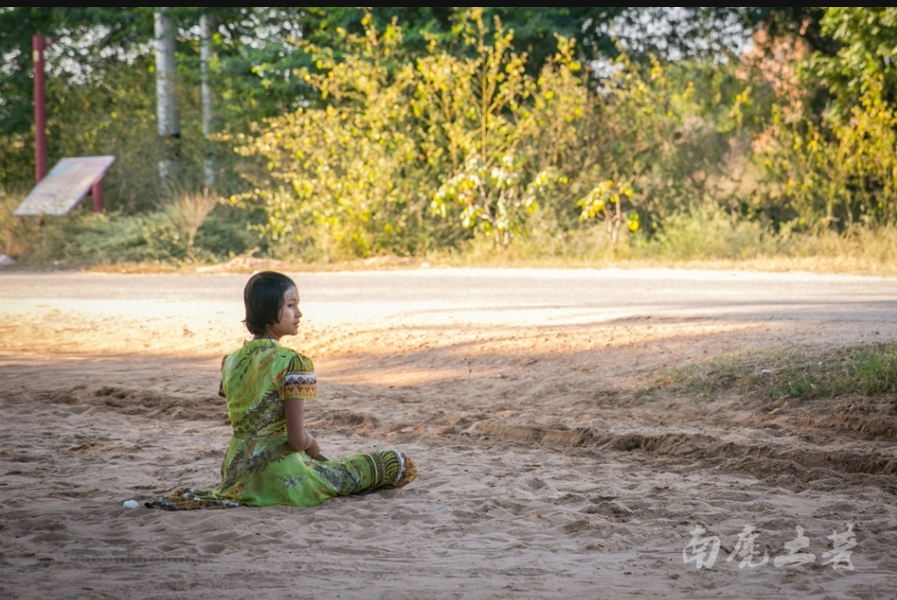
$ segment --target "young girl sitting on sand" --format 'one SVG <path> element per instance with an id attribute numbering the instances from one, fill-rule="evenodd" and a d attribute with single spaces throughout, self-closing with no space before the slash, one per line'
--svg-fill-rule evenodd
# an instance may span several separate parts
<path id="1" fill-rule="evenodd" d="M 414 464 L 399 450 L 383 450 L 331 460 L 322 457 L 317 440 L 304 428 L 304 403 L 317 397 L 316 377 L 311 359 L 279 344 L 281 337 L 297 334 L 301 315 L 296 285 L 288 276 L 274 272 L 260 272 L 250 278 L 244 289 L 245 324 L 254 337 L 223 360 L 220 395 L 226 398 L 229 418 L 234 430 L 221 471 L 222 484 L 215 490 L 178 489 L 167 496 L 148 502 L 147 506 L 175 510 L 198 508 L 220 508 L 244 505 L 254 506 L 285 505 L 311 507 L 336 496 L 345 496 L 385 487 L 400 487 L 412 481 L 418 475 Z"/>

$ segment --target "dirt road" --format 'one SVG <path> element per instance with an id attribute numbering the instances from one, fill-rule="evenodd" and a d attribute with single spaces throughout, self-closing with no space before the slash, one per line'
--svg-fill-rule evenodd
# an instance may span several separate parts
<path id="1" fill-rule="evenodd" d="M 325 503 L 316 509 L 275 508 L 183 513 L 122 509 L 122 500 L 147 498 L 177 485 L 213 486 L 229 434 L 222 401 L 215 396 L 220 357 L 243 341 L 241 291 L 247 275 L 0 274 L 0 597 L 277 597 L 430 598 L 888 598 L 897 585 L 897 416 L 889 399 L 844 398 L 808 403 L 762 401 L 733 395 L 705 398 L 639 391 L 665 370 L 725 354 L 767 349 L 800 351 L 897 340 L 897 280 L 838 276 L 654 270 L 416 270 L 296 274 L 305 315 L 299 337 L 283 341 L 315 359 L 322 397 L 309 408 L 309 423 L 329 456 L 395 444 L 413 456 L 423 475 L 408 488 Z"/>

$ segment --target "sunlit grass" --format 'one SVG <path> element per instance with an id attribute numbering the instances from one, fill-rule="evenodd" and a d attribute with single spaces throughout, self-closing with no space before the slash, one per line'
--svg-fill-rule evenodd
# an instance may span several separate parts
<path id="1" fill-rule="evenodd" d="M 885 227 L 874 229 L 857 228 L 844 234 L 831 231 L 818 234 L 800 233 L 781 235 L 764 230 L 757 222 L 731 221 L 727 216 L 698 213 L 676 217 L 668 222 L 663 233 L 652 237 L 638 234 L 611 244 L 601 228 L 559 236 L 536 234 L 519 238 L 505 249 L 499 249 L 482 239 L 473 240 L 459 250 L 437 251 L 428 255 L 423 261 L 435 266 L 476 267 L 668 268 L 827 273 L 897 276 L 897 227 Z"/>
<path id="2" fill-rule="evenodd" d="M 822 353 L 805 351 L 783 352 L 762 351 L 719 357 L 708 362 L 669 371 L 656 379 L 646 391 L 665 389 L 706 397 L 729 392 L 744 393 L 772 399 L 785 398 L 813 399 L 851 394 L 873 395 L 894 394 L 897 390 L 897 342 L 865 346 L 848 347 Z"/>
<path id="3" fill-rule="evenodd" d="M 897 228 L 855 229 L 843 235 L 835 232 L 774 234 L 749 221 L 734 221 L 723 215 L 698 212 L 670 220 L 662 234 L 650 237 L 639 233 L 611 244 L 601 226 L 558 235 L 537 227 L 532 234 L 519 236 L 503 249 L 484 238 L 473 239 L 457 248 L 433 250 L 421 256 L 376 256 L 364 258 L 335 257 L 326 261 L 280 253 L 275 249 L 251 248 L 252 244 L 263 245 L 246 231 L 245 224 L 233 223 L 231 215 L 207 215 L 213 200 L 197 195 L 178 220 L 164 212 L 134 216 L 81 214 L 47 220 L 43 231 L 0 229 L 7 232 L 9 253 L 26 258 L 22 265 L 29 268 L 87 268 L 106 271 L 151 272 L 208 270 L 242 272 L 266 269 L 294 271 L 380 270 L 451 267 L 472 268 L 669 268 L 851 274 L 897 277 Z"/>

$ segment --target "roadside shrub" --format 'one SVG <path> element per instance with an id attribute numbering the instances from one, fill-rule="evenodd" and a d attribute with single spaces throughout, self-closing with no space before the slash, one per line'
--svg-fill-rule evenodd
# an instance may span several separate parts
<path id="1" fill-rule="evenodd" d="M 197 231 L 193 248 L 198 260 L 221 260 L 243 254 L 253 248 L 267 249 L 264 240 L 260 239 L 258 234 L 248 229 L 245 222 L 245 215 L 228 214 L 228 207 L 219 206 L 208 216 Z"/>
<path id="2" fill-rule="evenodd" d="M 884 98 L 882 77 L 873 75 L 863 76 L 863 90 L 858 103 L 845 114 L 831 110 L 825 111 L 819 118 L 810 114 L 788 120 L 781 106 L 774 109 L 772 125 L 758 144 L 758 149 L 763 153 L 773 186 L 769 188 L 772 203 L 786 204 L 792 211 L 791 228 L 803 229 L 816 233 L 828 229 L 842 232 L 858 224 L 865 226 L 897 224 L 897 110 Z"/>
<path id="3" fill-rule="evenodd" d="M 186 255 L 186 239 L 164 212 L 129 216 L 85 213 L 64 217 L 47 217 L 42 231 L 36 243 L 31 259 L 40 263 L 90 264 L 126 262 L 150 262 L 183 259 Z"/>
<path id="4" fill-rule="evenodd" d="M 506 248 L 514 237 L 566 234 L 601 220 L 612 243 L 622 230 L 645 229 L 650 237 L 669 216 L 712 201 L 733 205 L 730 165 L 724 160 L 737 146 L 726 141 L 738 136 L 749 112 L 748 84 L 735 77 L 735 68 L 720 67 L 718 74 L 694 83 L 686 66 L 638 65 L 621 59 L 613 72 L 600 81 L 578 62 L 574 41 L 558 38 L 557 51 L 535 77 L 526 73 L 526 56 L 513 52 L 512 35 L 497 20 L 491 29 L 482 21 L 482 11 L 472 8 L 457 25 L 463 52 L 432 43 L 426 56 L 402 56 L 400 30 L 393 25 L 378 33 L 367 18 L 365 35 L 341 34 L 345 52 L 338 60 L 329 49 L 301 43 L 317 69 L 301 72 L 305 82 L 319 93 L 319 102 L 266 122 L 238 141 L 237 151 L 245 157 L 265 160 L 267 173 L 246 173 L 254 190 L 232 198 L 235 205 L 261 207 L 268 217 L 257 230 L 285 252 L 316 253 L 325 260 L 382 253 L 424 254 L 437 248 L 458 248 L 475 235 L 489 239 L 495 248 Z"/>
<path id="5" fill-rule="evenodd" d="M 778 249 L 778 240 L 773 232 L 764 229 L 760 223 L 737 218 L 725 213 L 715 206 L 705 204 L 690 211 L 673 214 L 663 222 L 663 228 L 658 231 L 655 237 L 644 240 L 641 251 L 649 255 L 660 256 L 682 260 L 697 259 L 744 259 L 766 254 L 774 254 Z"/>
<path id="6" fill-rule="evenodd" d="M 60 263 L 71 266 L 133 262 L 158 262 L 174 264 L 185 261 L 225 259 L 257 246 L 257 239 L 248 231 L 243 223 L 211 213 L 196 230 L 192 245 L 188 232 L 176 223 L 168 211 L 127 216 L 80 212 L 66 217 L 46 218 L 41 234 L 36 239 L 29 261 L 37 264 Z"/>

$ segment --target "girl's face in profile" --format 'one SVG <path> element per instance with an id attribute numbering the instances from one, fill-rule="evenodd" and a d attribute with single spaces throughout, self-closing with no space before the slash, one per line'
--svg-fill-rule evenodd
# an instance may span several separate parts
<path id="1" fill-rule="evenodd" d="M 284 303 L 279 315 L 279 319 L 277 323 L 270 325 L 268 329 L 277 340 L 284 336 L 297 334 L 299 324 L 302 314 L 299 308 L 299 298 L 298 293 L 295 287 L 289 287 L 284 294 Z"/>

